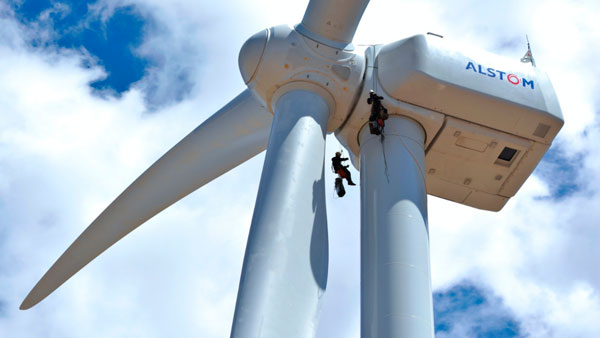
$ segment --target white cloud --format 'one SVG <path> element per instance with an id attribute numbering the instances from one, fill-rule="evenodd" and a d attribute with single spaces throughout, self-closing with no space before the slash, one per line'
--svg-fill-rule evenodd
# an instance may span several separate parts
<path id="1" fill-rule="evenodd" d="M 46 337 L 115 336 L 181 336 L 224 337 L 229 333 L 245 245 L 263 159 L 261 155 L 203 188 L 162 213 L 118 243 L 35 308 L 21 313 L 16 309 L 33 284 L 90 221 L 148 165 L 244 87 L 237 70 L 237 51 L 245 39 L 263 27 L 300 21 L 306 2 L 180 2 L 142 1 L 140 5 L 166 28 L 143 45 L 141 52 L 168 55 L 166 72 L 178 67 L 188 68 L 195 86 L 185 101 L 146 115 L 141 86 L 126 93 L 122 98 L 105 100 L 92 96 L 87 84 L 101 73 L 99 69 L 80 69 L 81 56 L 67 51 L 38 51 L 26 47 L 22 38 L 29 33 L 7 16 L 0 19 L 0 209 L 0 290 L 0 302 L 5 304 L 4 316 L 0 315 L 0 336 Z M 471 44 L 519 59 L 525 51 L 524 34 L 529 33 L 538 65 L 550 74 L 567 122 L 558 140 L 568 156 L 583 155 L 579 174 L 588 180 L 584 190 L 559 200 L 538 198 L 549 194 L 548 184 L 534 175 L 500 213 L 483 212 L 430 197 L 429 201 L 433 284 L 436 290 L 468 278 L 489 286 L 516 315 L 524 330 L 533 336 L 562 337 L 600 337 L 600 278 L 595 261 L 600 254 L 596 241 L 600 238 L 600 166 L 598 106 L 599 29 L 595 23 L 600 7 L 593 1 L 505 2 L 493 6 L 469 0 L 461 3 L 372 1 L 357 33 L 357 43 L 389 42 L 411 34 L 432 31 L 464 44 Z M 355 188 L 343 199 L 335 199 L 329 189 L 330 272 L 319 336 L 359 337 L 359 192 Z M 334 140 L 328 140 L 328 155 L 339 147 Z M 332 175 L 327 175 L 327 186 L 332 187 Z M 157 74 L 155 79 L 174 79 Z"/>

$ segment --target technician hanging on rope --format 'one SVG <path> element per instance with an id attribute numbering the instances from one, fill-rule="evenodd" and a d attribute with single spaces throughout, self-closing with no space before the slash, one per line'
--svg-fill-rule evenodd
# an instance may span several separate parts
<path id="1" fill-rule="evenodd" d="M 348 185 L 354 186 L 356 185 L 351 178 L 351 174 L 347 168 L 350 166 L 346 165 L 343 165 L 342 162 L 348 160 L 348 158 L 341 158 L 341 152 L 336 152 L 335 157 L 332 158 L 332 166 L 333 170 L 338 176 L 335 181 L 335 188 L 337 193 L 339 197 L 343 197 L 345 194 L 345 190 L 343 184 L 344 177 L 347 181 Z"/>
<path id="2" fill-rule="evenodd" d="M 376 135 L 382 135 L 385 125 L 384 121 L 388 119 L 388 112 L 386 108 L 381 104 L 382 96 L 378 96 L 373 90 L 369 90 L 369 97 L 366 102 L 371 106 L 371 113 L 369 119 L 369 123 L 370 133 Z"/>

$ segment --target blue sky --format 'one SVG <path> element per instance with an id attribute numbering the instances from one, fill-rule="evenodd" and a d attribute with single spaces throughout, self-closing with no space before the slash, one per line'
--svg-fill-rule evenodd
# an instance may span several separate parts
<path id="1" fill-rule="evenodd" d="M 151 18 L 145 18 L 137 11 L 135 6 L 131 5 L 116 8 L 110 17 L 104 20 L 99 13 L 93 10 L 94 1 L 59 2 L 47 1 L 26 1 L 22 3 L 11 1 L 11 7 L 15 14 L 16 19 L 25 25 L 33 26 L 37 25 L 51 28 L 54 34 L 47 38 L 33 36 L 30 41 L 31 46 L 45 48 L 66 48 L 76 50 L 84 50 L 89 58 L 85 64 L 86 66 L 97 65 L 103 67 L 108 76 L 91 83 L 91 87 L 100 91 L 107 90 L 114 94 L 120 94 L 129 89 L 132 84 L 142 79 L 148 67 L 152 65 L 152 60 L 135 52 L 142 42 L 145 34 L 152 27 Z"/>
<path id="2" fill-rule="evenodd" d="M 24 313 L 17 310 L 19 304 L 41 275 L 83 229 L 124 188 L 165 151 L 244 88 L 237 67 L 237 53 L 244 40 L 258 30 L 278 24 L 300 22 L 307 2 L 247 1 L 222 1 L 217 3 L 103 0 L 95 2 L 43 1 L 0 1 L 0 291 L 0 336 L 23 337 L 139 336 L 224 337 L 229 333 L 245 245 L 264 154 L 258 156 L 166 210 L 106 252 L 38 306 Z M 595 25 L 600 6 L 592 1 L 506 2 L 490 4 L 476 1 L 430 2 L 378 0 L 368 6 L 354 41 L 358 43 L 385 43 L 430 30 L 462 44 L 480 48 L 518 59 L 525 51 L 524 33 L 529 35 L 538 66 L 548 72 L 559 97 L 567 124 L 535 173 L 500 214 L 480 211 L 429 197 L 433 295 L 437 337 L 600 337 L 600 275 L 596 267 L 600 234 L 600 133 L 598 91 L 600 29 Z M 330 242 L 330 275 L 318 337 L 359 337 L 359 192 L 351 190 L 343 200 L 328 196 Z M 340 148 L 333 137 L 328 138 L 328 156 Z"/>
<path id="3" fill-rule="evenodd" d="M 436 336 L 441 337 L 455 337 L 459 336 L 476 337 L 523 337 L 518 319 L 504 305 L 501 299 L 488 290 L 483 290 L 481 287 L 467 281 L 456 284 L 445 290 L 441 290 L 433 294 L 435 326 Z"/>

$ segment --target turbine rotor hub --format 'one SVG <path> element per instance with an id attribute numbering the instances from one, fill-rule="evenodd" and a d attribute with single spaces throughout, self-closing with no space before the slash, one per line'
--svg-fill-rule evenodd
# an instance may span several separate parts
<path id="1" fill-rule="evenodd" d="M 250 37 L 243 46 L 239 55 L 239 63 L 242 76 L 249 89 L 264 102 L 269 111 L 273 112 L 276 99 L 289 90 L 300 89 L 306 89 L 308 85 L 323 96 L 330 96 L 326 100 L 330 103 L 330 116 L 327 128 L 328 132 L 332 132 L 340 127 L 348 117 L 356 101 L 366 67 L 365 57 L 362 51 L 355 52 L 325 45 L 306 36 L 286 25 L 280 25 L 257 33 Z"/>

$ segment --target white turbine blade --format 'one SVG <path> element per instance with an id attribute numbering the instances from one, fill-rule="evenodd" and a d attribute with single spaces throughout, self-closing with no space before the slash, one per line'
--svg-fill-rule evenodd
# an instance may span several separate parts
<path id="1" fill-rule="evenodd" d="M 369 0 L 310 0 L 310 1 L 301 24 L 305 28 L 311 32 L 334 42 L 347 44 L 351 42 L 361 18 L 368 4 Z"/>
<path id="2" fill-rule="evenodd" d="M 195 190 L 264 150 L 268 140 L 272 116 L 250 92 L 246 90 L 194 130 L 164 155 L 136 180 L 102 212 L 94 222 L 85 230 L 54 264 L 31 291 L 19 308 L 27 309 L 37 304 L 97 256 L 127 234 L 164 209 Z"/>
<path id="3" fill-rule="evenodd" d="M 328 104 L 318 95 L 308 91 L 296 90 L 285 94 L 278 100 L 247 245 L 245 255 L 231 335 L 232 338 L 279 338 L 314 337 L 318 321 L 319 303 L 326 287 L 328 263 L 328 243 L 323 164 L 325 148 L 325 134 L 329 113 Z"/>

